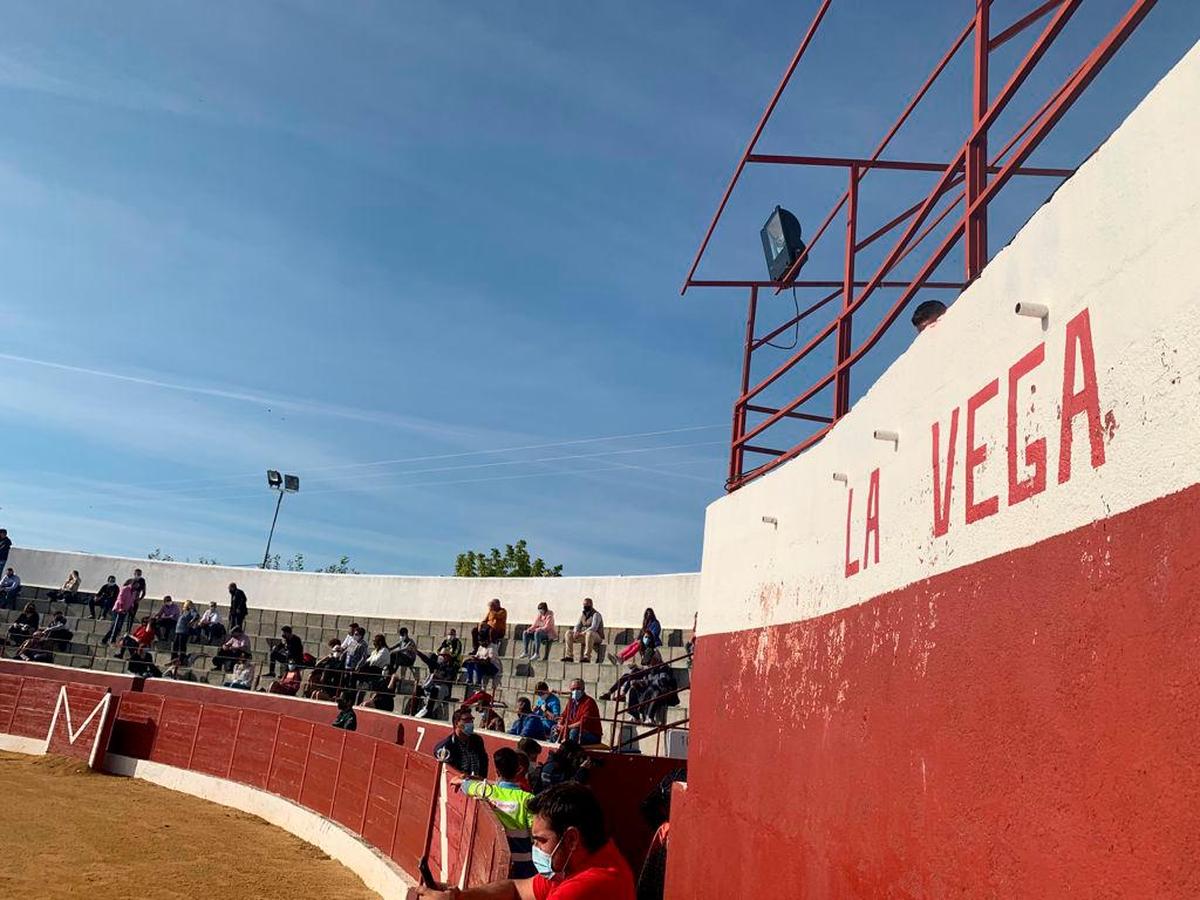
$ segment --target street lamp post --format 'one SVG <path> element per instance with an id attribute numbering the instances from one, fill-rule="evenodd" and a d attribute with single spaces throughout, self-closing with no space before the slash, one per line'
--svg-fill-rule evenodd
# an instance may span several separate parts
<path id="1" fill-rule="evenodd" d="M 270 530 L 261 568 L 266 569 L 268 565 L 272 540 L 283 498 L 285 493 L 296 493 L 299 489 L 299 477 L 291 474 L 283 475 L 277 470 L 267 470 L 268 487 L 278 493 L 278 498 Z"/>

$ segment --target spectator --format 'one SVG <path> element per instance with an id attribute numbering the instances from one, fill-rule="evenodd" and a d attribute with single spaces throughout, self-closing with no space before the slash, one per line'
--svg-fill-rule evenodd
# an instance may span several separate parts
<path id="1" fill-rule="evenodd" d="M 488 610 L 482 622 L 478 625 L 472 628 L 473 649 L 477 649 L 484 641 L 498 643 L 504 638 L 507 624 L 507 612 L 501 605 L 501 601 L 497 598 L 493 598 L 488 605 Z M 488 630 L 485 636 L 484 629 Z"/>
<path id="2" fill-rule="evenodd" d="M 572 740 L 582 745 L 597 744 L 601 742 L 602 728 L 598 706 L 595 700 L 586 694 L 585 686 L 582 679 L 573 679 L 570 684 L 571 696 L 566 708 L 558 724 L 558 728 L 560 740 Z"/>
<path id="3" fill-rule="evenodd" d="M 591 598 L 584 598 L 581 617 L 572 631 L 568 633 L 566 653 L 562 661 L 574 662 L 574 646 L 577 642 L 583 646 L 582 662 L 590 662 L 592 654 L 598 647 L 604 643 L 603 619 L 599 611 L 595 610 Z"/>
<path id="4" fill-rule="evenodd" d="M 677 681 L 671 667 L 660 665 L 630 683 L 627 696 L 629 713 L 638 722 L 665 722 L 665 708 L 679 704 Z"/>
<path id="5" fill-rule="evenodd" d="M 520 697 L 517 702 L 517 717 L 510 728 L 509 733 L 517 736 L 539 740 L 547 739 L 553 730 L 545 719 L 534 712 L 531 702 L 528 697 Z"/>
<path id="6" fill-rule="evenodd" d="M 431 654 L 416 650 L 417 656 L 431 669 L 450 667 L 453 675 L 457 670 L 462 660 L 463 646 L 456 633 L 456 629 L 450 628 L 446 636 L 439 645 L 435 653 Z"/>
<path id="7" fill-rule="evenodd" d="M 576 784 L 564 784 L 537 795 L 527 802 L 526 809 L 531 815 L 532 860 L 538 874 L 530 879 L 509 881 L 463 890 L 453 889 L 445 891 L 429 888 L 421 888 L 416 895 L 421 900 L 583 900 L 634 900 L 633 876 L 629 866 L 608 835 L 602 809 L 589 788 Z"/>
<path id="8" fill-rule="evenodd" d="M 305 690 L 305 696 L 311 699 L 328 701 L 334 699 L 335 694 L 341 683 L 342 671 L 342 654 L 341 643 L 334 637 L 327 642 L 327 653 L 316 662 Z"/>
<path id="9" fill-rule="evenodd" d="M 21 587 L 21 581 L 12 567 L 9 567 L 0 583 L 0 607 L 8 609 L 16 609 L 16 602 L 20 598 Z"/>
<path id="10" fill-rule="evenodd" d="M 486 626 L 479 630 L 479 637 L 483 642 L 479 644 L 473 656 L 468 659 L 464 667 L 467 684 L 472 685 L 481 685 L 497 676 L 500 671 L 499 656 L 495 645 L 487 641 L 489 633 Z"/>
<path id="11" fill-rule="evenodd" d="M 108 618 L 117 597 L 119 589 L 114 575 L 109 575 L 106 581 L 89 601 L 89 617 L 96 620 L 96 605 L 100 604 L 101 614 L 100 618 Z"/>
<path id="12" fill-rule="evenodd" d="M 252 690 L 254 685 L 254 676 L 255 672 L 253 664 L 248 660 L 241 660 L 234 667 L 231 678 L 224 681 L 224 686 L 244 690 Z M 171 664 L 177 669 L 180 664 L 173 659 Z"/>
<path id="13" fill-rule="evenodd" d="M 474 733 L 474 718 L 470 708 L 461 708 L 455 712 L 452 721 L 453 729 L 452 734 L 437 744 L 434 749 L 434 754 L 437 759 L 444 761 L 451 767 L 470 777 L 486 779 L 488 775 L 489 764 L 485 745 L 481 737 Z"/>
<path id="14" fill-rule="evenodd" d="M 172 646 L 172 660 L 178 660 L 178 665 L 183 666 L 189 665 L 189 660 L 187 652 L 188 639 L 192 629 L 199 618 L 199 614 L 195 608 L 193 601 L 187 599 L 176 621 L 174 631 L 174 638 Z"/>
<path id="15" fill-rule="evenodd" d="M 289 662 L 285 671 L 282 676 L 271 683 L 268 689 L 268 693 L 296 696 L 301 688 L 301 672 L 297 664 Z"/>
<path id="16" fill-rule="evenodd" d="M 532 864 L 530 827 L 531 823 L 527 806 L 533 795 L 517 783 L 521 765 L 521 754 L 509 747 L 501 747 L 492 756 L 497 776 L 497 783 L 456 777 L 451 780 L 451 785 L 468 796 L 483 800 L 491 806 L 504 830 L 510 853 L 509 878 L 530 879 L 537 873 Z"/>
<path id="17" fill-rule="evenodd" d="M 130 633 L 120 638 L 120 647 L 115 658 L 124 658 L 126 651 L 130 651 L 132 659 L 135 651 L 142 650 L 149 651 L 155 637 L 150 617 L 142 617 L 141 623 L 132 629 Z"/>
<path id="18" fill-rule="evenodd" d="M 48 592 L 48 598 L 52 600 L 59 600 L 66 604 L 68 604 L 76 600 L 81 581 L 78 570 L 72 570 L 65 580 L 61 589 Z"/>
<path id="19" fill-rule="evenodd" d="M 225 628 L 222 622 L 216 601 L 211 601 L 208 608 L 201 616 L 197 625 L 198 638 L 205 644 L 220 643 L 225 635 Z"/>
<path id="20" fill-rule="evenodd" d="M 647 635 L 643 635 L 639 642 L 642 651 L 638 663 L 631 663 L 629 671 L 621 675 L 613 685 L 600 696 L 601 700 L 624 699 L 629 688 L 635 683 L 648 677 L 649 673 L 647 669 L 661 665 L 663 661 L 660 652 L 657 648 L 650 645 L 650 639 Z"/>
<path id="21" fill-rule="evenodd" d="M 540 791 L 571 781 L 582 784 L 587 782 L 594 764 L 592 758 L 576 741 L 568 740 L 560 743 L 556 749 L 550 753 L 540 772 Z"/>
<path id="22" fill-rule="evenodd" d="M 28 639 L 37 631 L 40 619 L 33 602 L 28 602 L 22 612 L 10 626 L 8 632 L 8 643 L 20 643 Z"/>
<path id="23" fill-rule="evenodd" d="M 919 334 L 936 323 L 947 310 L 946 304 L 936 300 L 927 300 L 918 305 L 914 311 L 911 321 Z"/>
<path id="24" fill-rule="evenodd" d="M 53 653 L 43 631 L 39 630 L 35 632 L 22 642 L 16 651 L 15 658 L 23 661 L 41 663 L 53 663 Z"/>
<path id="25" fill-rule="evenodd" d="M 542 681 L 535 684 L 535 693 L 534 712 L 542 718 L 553 728 L 561 715 L 562 708 L 560 699 L 556 693 L 550 690 L 546 682 Z"/>
<path id="26" fill-rule="evenodd" d="M 156 638 L 161 641 L 166 640 L 176 632 L 176 625 L 181 612 L 181 608 L 170 595 L 164 595 L 161 608 L 151 617 L 151 622 Z"/>
<path id="27" fill-rule="evenodd" d="M 526 760 L 525 776 L 531 793 L 538 793 L 541 788 L 541 771 L 542 767 L 539 762 L 542 747 L 537 740 L 525 737 L 519 740 L 517 746 L 518 750 Z"/>
<path id="28" fill-rule="evenodd" d="M 133 604 L 129 612 L 129 622 L 136 620 L 137 612 L 141 601 L 145 598 L 147 590 L 147 585 L 140 568 L 135 568 L 133 576 L 130 580 L 133 592 Z"/>
<path id="29" fill-rule="evenodd" d="M 345 670 L 350 673 L 356 672 L 365 661 L 368 654 L 365 629 L 360 626 L 355 626 L 349 642 L 343 640 L 343 665 Z"/>
<path id="30" fill-rule="evenodd" d="M 640 811 L 648 826 L 655 831 L 637 880 L 636 900 L 662 900 L 664 894 L 668 843 L 669 839 L 669 820 L 671 789 L 672 783 L 686 779 L 686 769 L 678 769 L 668 774 L 649 794 L 642 802 Z"/>
<path id="31" fill-rule="evenodd" d="M 134 607 L 134 591 L 132 579 L 128 579 L 119 590 L 117 598 L 111 610 L 111 621 L 109 629 L 101 640 L 101 644 L 107 644 L 111 641 L 115 641 L 129 630 L 127 626 L 133 621 L 132 611 Z"/>
<path id="32" fill-rule="evenodd" d="M 556 640 L 558 636 L 553 613 L 545 602 L 540 602 L 537 606 L 538 613 L 534 621 L 524 632 L 524 651 L 518 658 L 540 659 L 542 646 Z"/>
<path id="33" fill-rule="evenodd" d="M 357 719 L 355 711 L 353 707 L 353 698 L 351 694 L 347 693 L 343 693 L 337 700 L 337 706 L 339 711 L 333 723 L 333 727 L 344 729 L 350 731 L 356 731 L 357 727 Z"/>
<path id="34" fill-rule="evenodd" d="M 486 702 L 478 702 L 476 709 L 482 730 L 501 732 L 505 732 L 505 722 L 492 703 L 491 695 L 485 694 Z"/>
<path id="35" fill-rule="evenodd" d="M 130 650 L 130 657 L 127 667 L 130 674 L 144 678 L 153 677 L 163 677 L 163 672 L 154 664 L 152 655 L 148 649 L 140 646 Z M 151 633 L 148 624 L 146 628 L 147 633 Z"/>
<path id="36" fill-rule="evenodd" d="M 6 529 L 0 528 L 0 572 L 6 568 L 8 559 L 12 546 L 12 542 L 8 534 Z"/>
<path id="37" fill-rule="evenodd" d="M 268 673 L 271 677 L 275 677 L 275 666 L 276 662 L 286 665 L 290 663 L 302 664 L 304 656 L 303 642 L 293 631 L 291 625 L 283 625 L 280 630 L 280 641 L 273 646 L 269 655 L 269 669 Z"/>
<path id="38" fill-rule="evenodd" d="M 212 668 L 229 672 L 235 662 L 249 659 L 251 655 L 251 645 L 249 637 L 245 635 L 241 627 L 234 627 L 230 633 L 229 637 L 221 646 L 212 661 Z"/>
<path id="39" fill-rule="evenodd" d="M 229 619 L 230 629 L 243 627 L 248 613 L 248 604 L 247 597 L 244 591 L 238 587 L 236 583 L 232 582 L 227 586 L 230 598 L 230 608 Z"/>
<path id="40" fill-rule="evenodd" d="M 638 655 L 642 648 L 648 645 L 652 648 L 656 648 L 662 646 L 661 633 L 661 626 L 652 608 L 647 608 L 644 613 L 643 622 L 636 639 L 623 649 L 619 655 L 619 662 L 624 663 Z M 615 664 L 618 660 L 613 660 Z"/>
<path id="41" fill-rule="evenodd" d="M 360 702 L 362 692 L 369 691 L 378 692 L 385 689 L 388 683 L 387 674 L 391 668 L 392 650 L 387 644 L 385 636 L 377 633 L 372 640 L 371 649 L 358 669 L 353 686 L 356 691 L 360 692 Z"/>
<path id="42" fill-rule="evenodd" d="M 414 668 L 417 656 L 417 646 L 415 642 L 410 636 L 407 627 L 401 627 L 397 644 L 391 650 L 390 668 L 399 671 Z"/>
<path id="43" fill-rule="evenodd" d="M 50 623 L 43 626 L 42 630 L 44 638 L 52 644 L 64 645 L 70 643 L 74 635 L 67 622 L 65 613 L 61 610 L 53 614 Z"/>

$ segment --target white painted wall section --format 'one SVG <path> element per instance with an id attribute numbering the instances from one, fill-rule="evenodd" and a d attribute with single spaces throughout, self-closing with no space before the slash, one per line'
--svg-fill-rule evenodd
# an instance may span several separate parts
<path id="1" fill-rule="evenodd" d="M 703 558 L 699 631 L 710 635 L 805 620 L 864 602 L 922 579 L 1030 545 L 1200 483 L 1200 181 L 1196 169 L 1200 130 L 1200 48 L 1197 44 L 1152 91 L 1105 144 L 1036 214 L 933 329 L 921 335 L 821 443 L 786 466 L 708 507 Z M 1088 415 L 1070 416 L 1070 478 L 1059 482 L 1064 448 L 1061 407 L 1086 387 L 1085 330 L 1091 335 L 1104 460 L 1094 467 Z M 974 418 L 974 501 L 997 497 L 997 512 L 967 522 L 968 423 Z M 1010 489 L 1008 447 L 1015 446 L 1015 482 L 1037 480 L 1037 440 L 1045 438 L 1045 488 L 1025 498 Z M 953 409 L 958 418 L 947 531 L 935 533 L 935 508 L 944 497 Z M 867 523 L 872 472 L 877 471 L 878 563 Z M 1051 312 L 1046 322 L 1013 314 L 1017 301 L 1044 303 Z M 899 445 L 872 439 L 876 429 L 898 431 Z M 835 471 L 848 474 L 848 485 L 832 480 Z M 1075 375 L 1064 391 L 1065 370 L 1073 366 Z M 779 520 L 777 529 L 762 523 L 765 515 Z M 1033 364 L 1023 375 L 1017 362 Z"/>

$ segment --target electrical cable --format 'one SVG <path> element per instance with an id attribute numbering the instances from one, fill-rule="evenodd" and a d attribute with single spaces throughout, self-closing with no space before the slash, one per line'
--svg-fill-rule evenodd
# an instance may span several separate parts
<path id="1" fill-rule="evenodd" d="M 792 286 L 792 293 L 795 315 L 795 327 L 791 344 L 786 346 L 767 341 L 766 345 L 776 349 L 785 350 L 792 350 L 797 346 L 798 342 L 800 327 L 800 313 L 795 286 Z"/>

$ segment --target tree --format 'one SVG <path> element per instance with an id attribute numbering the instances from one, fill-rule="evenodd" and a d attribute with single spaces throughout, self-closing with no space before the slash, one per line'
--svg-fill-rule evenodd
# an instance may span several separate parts
<path id="1" fill-rule="evenodd" d="M 329 565 L 317 571 L 322 573 L 337 574 L 360 574 L 360 572 L 350 566 L 350 558 L 343 555 L 338 562 Z"/>
<path id="2" fill-rule="evenodd" d="M 519 539 L 515 545 L 507 544 L 503 553 L 497 548 L 492 548 L 488 553 L 472 551 L 461 553 L 457 556 L 455 566 L 455 575 L 459 577 L 561 577 L 563 565 L 549 566 L 540 558 L 531 559 L 525 539 Z"/>

